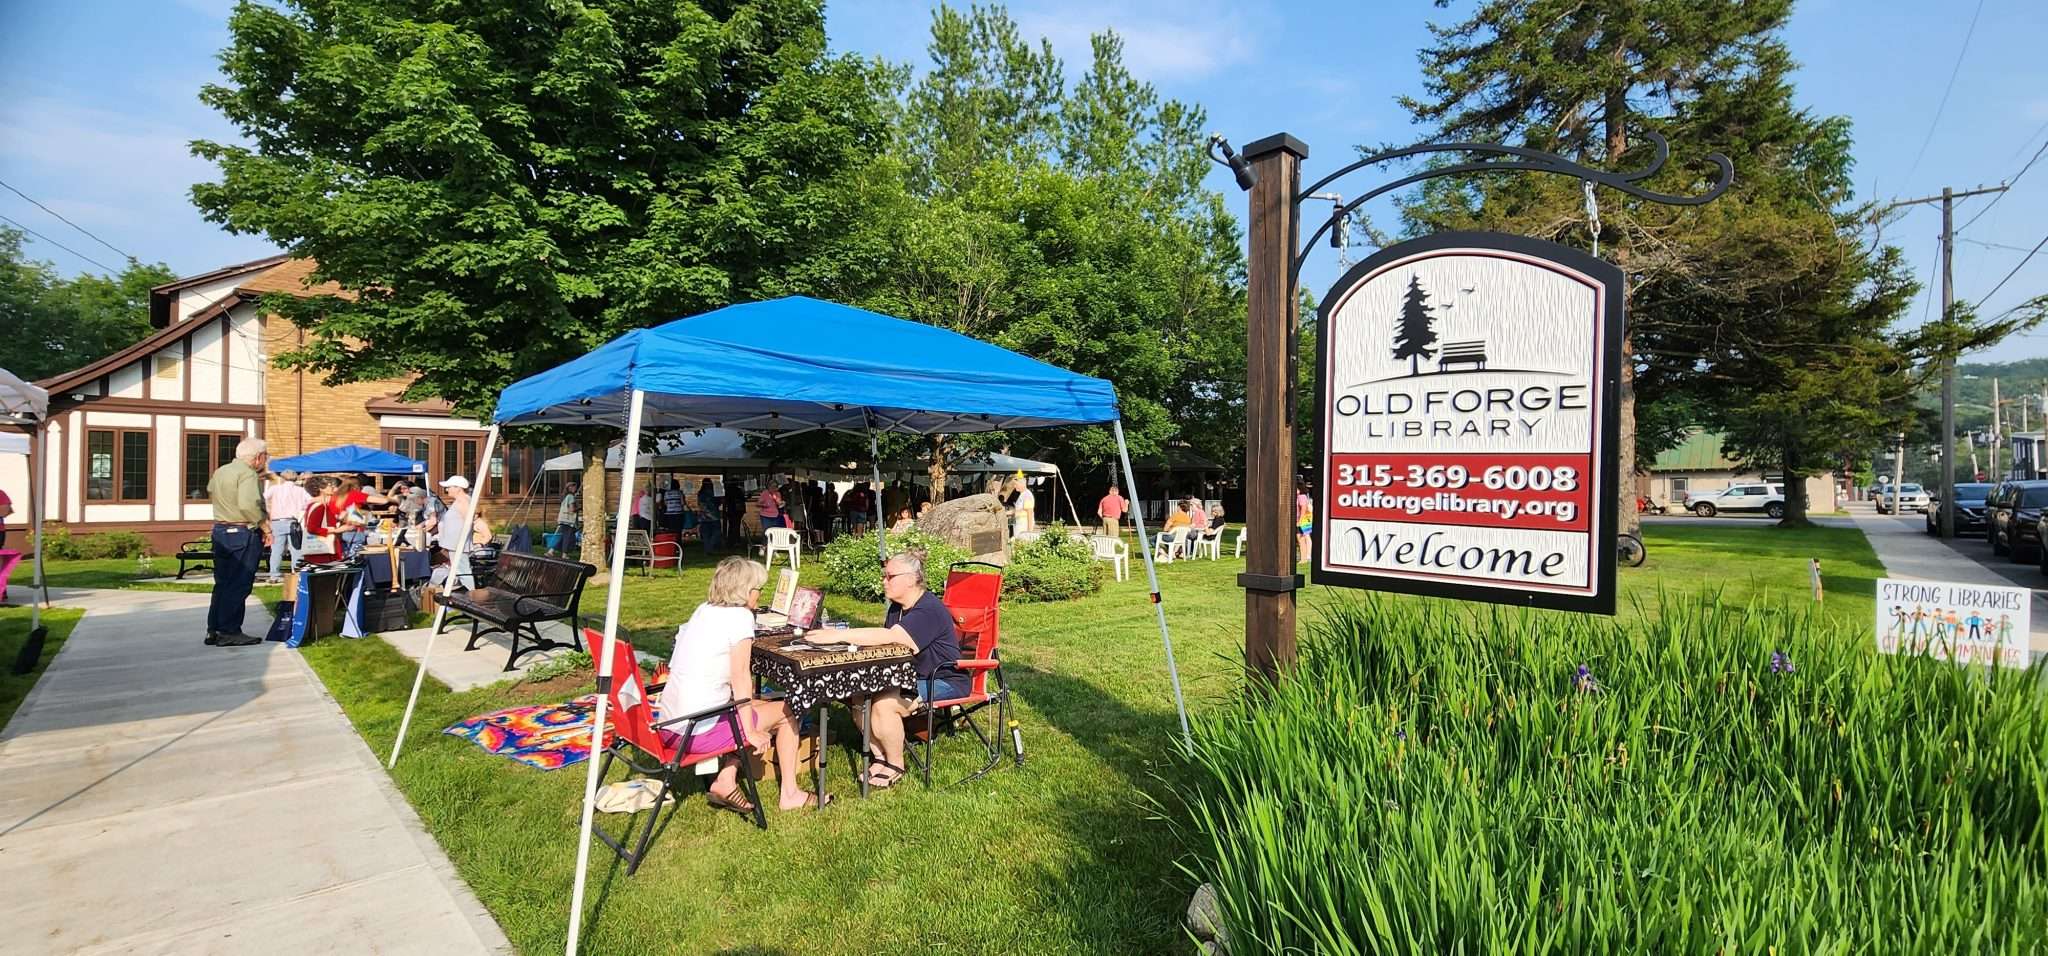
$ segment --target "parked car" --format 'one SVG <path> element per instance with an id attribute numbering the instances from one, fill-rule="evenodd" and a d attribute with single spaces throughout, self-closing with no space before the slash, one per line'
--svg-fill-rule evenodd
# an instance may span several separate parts
<path id="1" fill-rule="evenodd" d="M 1926 511 L 1931 499 L 1919 483 L 1904 483 L 1898 487 L 1896 494 L 1889 485 L 1880 490 L 1875 501 L 1876 511 L 1881 514 L 1901 514 L 1907 511 Z"/>
<path id="2" fill-rule="evenodd" d="M 1745 483 L 1733 485 L 1720 491 L 1696 493 L 1689 498 L 1688 507 L 1699 517 L 1712 517 L 1721 512 L 1739 513 L 1746 512 L 1760 512 L 1773 519 L 1781 518 L 1785 512 L 1783 484 Z"/>
<path id="3" fill-rule="evenodd" d="M 2032 560 L 2041 543 L 2037 522 L 2043 507 L 2048 505 L 2048 481 L 2005 481 L 1987 499 L 1987 537 L 1994 554 L 2008 554 L 2016 561 Z"/>
<path id="4" fill-rule="evenodd" d="M 1956 499 L 1954 530 L 1957 534 L 1972 531 L 1983 531 L 1987 528 L 1986 515 L 1988 496 L 1996 486 L 1989 483 L 1964 483 L 1953 486 Z M 1926 534 L 1936 534 L 1938 529 L 1940 505 L 1938 496 L 1930 496 L 1926 512 Z"/>

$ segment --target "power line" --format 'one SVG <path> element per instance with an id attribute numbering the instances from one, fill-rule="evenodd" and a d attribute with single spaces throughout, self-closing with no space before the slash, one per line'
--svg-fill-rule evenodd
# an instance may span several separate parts
<path id="1" fill-rule="evenodd" d="M 1935 135 L 1958 76 L 1984 5 L 1984 0 L 1979 0 L 1970 23 L 1950 77 L 1926 137 L 1904 179 L 1910 181 Z"/>
<path id="2" fill-rule="evenodd" d="M 8 222 L 27 233 L 77 257 L 93 264 L 99 267 L 110 275 L 118 274 L 119 270 L 113 269 L 34 230 L 19 222 L 0 214 L 0 221 Z"/>
<path id="3" fill-rule="evenodd" d="M 1982 302 L 1990 300 L 2008 282 L 2039 252 L 2044 245 L 2048 245 L 2048 236 L 2044 236 L 2042 240 L 2023 259 L 1988 293 L 1978 301 Z"/>
<path id="4" fill-rule="evenodd" d="M 2044 142 L 2041 147 L 2015 175 L 2005 181 L 2002 185 L 2009 187 L 2017 183 L 2048 150 L 2048 142 Z M 1962 226 L 1957 229 L 1958 232 L 1966 230 L 1979 219 L 1995 207 L 2006 193 L 2000 192 L 1982 209 Z"/>
<path id="5" fill-rule="evenodd" d="M 2028 252 L 2027 247 L 2021 247 L 2013 245 L 1990 242 L 1959 237 L 1957 241 L 1986 248 L 2024 252 Z"/>
<path id="6" fill-rule="evenodd" d="M 136 257 L 123 251 L 81 226 L 58 213 L 4 181 L 0 181 L 0 187 L 4 187 L 47 213 L 63 222 L 130 261 L 135 261 Z"/>

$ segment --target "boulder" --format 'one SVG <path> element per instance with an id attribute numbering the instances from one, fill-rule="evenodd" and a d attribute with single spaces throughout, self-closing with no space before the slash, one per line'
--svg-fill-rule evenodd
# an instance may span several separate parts
<path id="1" fill-rule="evenodd" d="M 953 499 L 934 505 L 929 513 L 917 522 L 917 527 L 969 552 L 977 560 L 1003 565 L 1007 561 L 1008 515 L 997 496 L 989 494 L 977 494 Z"/>

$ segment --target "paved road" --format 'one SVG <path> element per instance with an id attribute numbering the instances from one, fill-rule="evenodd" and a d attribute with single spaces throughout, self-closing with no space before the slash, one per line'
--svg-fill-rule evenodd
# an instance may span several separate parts
<path id="1" fill-rule="evenodd" d="M 0 951 L 87 953 L 499 953 L 511 949 L 298 653 L 274 644 L 243 649 L 203 646 L 206 595 L 136 591 L 54 591 L 55 603 L 88 611 L 0 739 Z M 261 634 L 270 617 L 252 603 L 248 631 Z"/>
<path id="2" fill-rule="evenodd" d="M 1866 504 L 1850 504 L 1850 520 L 1862 530 L 1891 577 L 2033 588 L 2031 651 L 2037 657 L 2048 653 L 2048 590 L 2048 577 L 2042 574 L 2037 564 L 2017 564 L 2002 556 L 1994 556 L 1982 535 L 1945 541 L 1926 534 L 1924 516 L 1916 513 L 1903 516 L 1878 515 Z"/>

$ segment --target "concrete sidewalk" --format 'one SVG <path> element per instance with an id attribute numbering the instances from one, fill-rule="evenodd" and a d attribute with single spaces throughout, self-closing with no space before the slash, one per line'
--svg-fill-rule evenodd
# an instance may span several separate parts
<path id="1" fill-rule="evenodd" d="M 0 912 L 0 950 L 108 953 L 494 953 L 511 951 L 504 935 L 467 889 L 299 653 L 275 644 L 233 649 L 203 646 L 207 594 L 133 591 L 58 591 L 52 603 L 86 609 L 84 617 L 0 738 Z M 270 616 L 252 602 L 247 632 L 262 634 Z"/>
<path id="2" fill-rule="evenodd" d="M 2008 587 L 2033 587 L 2030 642 L 2033 660 L 2048 654 L 2048 592 L 2039 588 L 2047 582 L 2036 566 L 2016 564 L 1990 554 L 1988 545 L 1981 537 L 1944 541 L 1926 534 L 1923 515 L 1914 514 L 1898 517 L 1877 514 L 1867 502 L 1848 503 L 1850 517 L 1872 546 L 1889 577 L 1906 579 Z"/>

